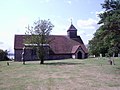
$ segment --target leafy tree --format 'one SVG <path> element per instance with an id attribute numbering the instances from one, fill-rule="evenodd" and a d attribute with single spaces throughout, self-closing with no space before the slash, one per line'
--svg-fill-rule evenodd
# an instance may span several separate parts
<path id="1" fill-rule="evenodd" d="M 44 59 L 46 52 L 44 46 L 44 45 L 49 43 L 48 38 L 53 27 L 54 27 L 52 23 L 48 20 L 42 20 L 38 19 L 40 20 L 34 22 L 33 26 L 30 27 L 29 25 L 27 28 L 26 34 L 31 35 L 31 37 L 26 39 L 26 42 L 32 44 L 36 44 L 37 46 L 36 51 L 37 49 L 36 53 L 37 51 L 37 55 L 41 62 L 39 63 L 42 64 L 44 63 Z"/>
<path id="2" fill-rule="evenodd" d="M 111 56 L 119 53 L 120 51 L 120 0 L 105 0 L 103 4 L 102 3 L 102 8 L 105 9 L 104 13 L 99 14 L 100 20 L 98 23 L 99 24 L 101 24 L 100 28 L 95 32 L 94 37 L 89 43 L 90 44 L 89 46 L 91 54 L 99 54 L 101 53 L 105 55 L 105 53 L 109 54 Z"/>
<path id="3" fill-rule="evenodd" d="M 6 49 L 4 52 L 1 48 L 0 51 L 0 60 L 9 60 L 8 56 L 7 58 L 8 53 Z"/>
<path id="4" fill-rule="evenodd" d="M 102 27 L 100 27 L 96 32 L 94 35 L 94 38 L 93 39 L 89 41 L 89 50 L 90 54 L 98 56 L 99 56 L 101 53 L 104 57 L 106 52 L 107 54 L 107 46 L 104 45 L 104 40 L 103 42 L 104 36 L 108 33 L 102 29 L 104 28 Z"/>

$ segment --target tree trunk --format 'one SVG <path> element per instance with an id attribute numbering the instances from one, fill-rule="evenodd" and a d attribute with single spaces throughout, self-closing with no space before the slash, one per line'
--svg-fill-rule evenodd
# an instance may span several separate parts
<path id="1" fill-rule="evenodd" d="M 42 57 L 40 64 L 44 64 L 44 59 Z"/>
<path id="2" fill-rule="evenodd" d="M 25 65 L 25 60 L 23 60 L 23 65 Z"/>
<path id="3" fill-rule="evenodd" d="M 40 64 L 44 64 L 44 60 L 41 60 Z"/>
<path id="4" fill-rule="evenodd" d="M 41 59 L 41 61 L 40 64 L 44 64 L 44 55 L 46 55 L 44 54 L 44 46 L 43 46 L 43 41 L 42 41 L 42 44 L 41 44 L 41 50 L 40 51 L 41 51 L 40 59 Z M 43 38 L 43 35 L 42 38 Z M 43 39 L 42 40 L 43 40 Z"/>

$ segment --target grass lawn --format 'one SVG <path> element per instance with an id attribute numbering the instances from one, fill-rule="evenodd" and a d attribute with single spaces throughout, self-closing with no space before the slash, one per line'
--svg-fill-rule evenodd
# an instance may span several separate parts
<path id="1" fill-rule="evenodd" d="M 39 61 L 27 62 L 26 61 L 26 65 L 23 65 L 22 62 L 11 62 L 9 67 L 8 65 L 7 67 L 6 61 L 1 61 L 0 64 L 0 90 L 120 90 L 120 58 L 116 58 L 115 61 L 116 65 L 109 65 L 108 60 L 104 58 L 91 58 L 89 59 L 78 60 L 76 59 L 70 59 L 55 61 L 45 61 L 45 64 L 43 65 L 39 65 Z"/>

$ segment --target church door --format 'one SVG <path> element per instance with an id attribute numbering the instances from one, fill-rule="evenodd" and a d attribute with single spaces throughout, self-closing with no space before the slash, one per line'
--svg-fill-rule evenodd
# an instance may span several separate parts
<path id="1" fill-rule="evenodd" d="M 82 54 L 79 50 L 77 57 L 78 59 L 82 59 Z"/>

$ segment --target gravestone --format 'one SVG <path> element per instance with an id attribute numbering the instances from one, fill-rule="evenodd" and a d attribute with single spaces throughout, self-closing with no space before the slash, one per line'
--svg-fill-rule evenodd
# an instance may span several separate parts
<path id="1" fill-rule="evenodd" d="M 118 57 L 120 57 L 120 53 L 119 52 Z"/>
<path id="2" fill-rule="evenodd" d="M 102 54 L 100 54 L 101 59 L 102 58 Z"/>

